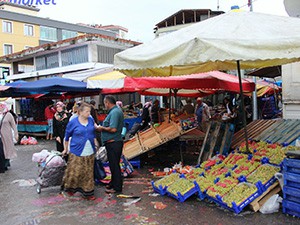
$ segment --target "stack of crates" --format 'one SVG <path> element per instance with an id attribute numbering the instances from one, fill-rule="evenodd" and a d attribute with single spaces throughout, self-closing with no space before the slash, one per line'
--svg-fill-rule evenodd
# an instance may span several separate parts
<path id="1" fill-rule="evenodd" d="M 283 196 L 283 200 L 282 205 L 283 209 L 283 213 L 298 217 L 300 218 L 300 159 L 295 159 L 285 158 L 283 164 L 283 175 L 284 179 Z"/>

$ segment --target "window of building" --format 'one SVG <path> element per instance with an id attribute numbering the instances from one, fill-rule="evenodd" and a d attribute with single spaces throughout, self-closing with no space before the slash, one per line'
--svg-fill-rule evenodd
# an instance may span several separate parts
<path id="1" fill-rule="evenodd" d="M 78 33 L 73 31 L 66 30 L 62 30 L 62 40 L 69 39 L 67 38 L 72 38 L 78 36 Z"/>
<path id="2" fill-rule="evenodd" d="M 2 21 L 2 31 L 6 33 L 12 33 L 12 22 L 8 21 Z"/>
<path id="3" fill-rule="evenodd" d="M 24 27 L 24 35 L 29 36 L 34 36 L 34 29 L 33 25 L 25 24 Z"/>
<path id="4" fill-rule="evenodd" d="M 62 66 L 66 66 L 71 65 L 78 64 L 86 62 L 88 62 L 88 50 L 87 46 L 81 46 L 83 47 L 78 47 L 66 50 L 61 52 Z"/>
<path id="5" fill-rule="evenodd" d="M 102 63 L 106 63 L 113 64 L 114 60 L 114 55 L 122 51 L 121 49 L 114 48 L 103 46 L 97 46 L 98 56 L 98 62 Z"/>
<path id="6" fill-rule="evenodd" d="M 4 48 L 2 49 L 4 49 L 3 54 L 6 55 L 14 53 L 13 52 L 13 45 L 8 44 L 4 44 Z"/>
<path id="7" fill-rule="evenodd" d="M 41 26 L 40 29 L 40 38 L 41 40 L 50 41 L 57 41 L 57 30 L 56 28 Z"/>
<path id="8" fill-rule="evenodd" d="M 36 69 L 37 71 L 47 69 L 55 68 L 59 67 L 59 64 L 58 53 L 54 53 L 47 55 L 38 57 L 37 56 L 35 61 Z"/>

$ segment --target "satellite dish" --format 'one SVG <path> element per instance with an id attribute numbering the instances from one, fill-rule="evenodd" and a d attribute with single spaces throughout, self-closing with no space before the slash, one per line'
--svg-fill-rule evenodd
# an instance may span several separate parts
<path id="1" fill-rule="evenodd" d="M 284 3 L 285 9 L 289 16 L 294 17 L 300 17 L 300 1 L 298 0 L 284 0 Z"/>

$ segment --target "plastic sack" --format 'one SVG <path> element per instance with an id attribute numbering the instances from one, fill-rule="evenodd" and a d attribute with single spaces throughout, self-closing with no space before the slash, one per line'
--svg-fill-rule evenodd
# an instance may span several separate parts
<path id="1" fill-rule="evenodd" d="M 97 150 L 96 155 L 96 159 L 102 161 L 100 162 L 104 162 L 103 163 L 108 161 L 107 156 L 107 151 L 105 147 L 106 146 L 102 146 Z"/>
<path id="2" fill-rule="evenodd" d="M 27 142 L 27 144 L 32 145 L 36 145 L 38 143 L 36 139 L 37 138 L 31 137 L 29 135 Z"/>
<path id="3" fill-rule="evenodd" d="M 279 182 L 281 189 L 282 191 L 283 189 L 284 182 L 283 175 L 282 173 L 275 173 L 275 177 Z"/>
<path id="4" fill-rule="evenodd" d="M 51 154 L 50 153 L 48 150 L 42 150 L 41 152 L 35 153 L 33 154 L 32 159 L 33 162 L 42 163 L 40 162 L 45 162 L 47 157 Z"/>
<path id="5" fill-rule="evenodd" d="M 277 194 L 275 195 L 274 195 L 264 203 L 262 207 L 261 207 L 259 211 L 264 214 L 268 214 L 277 212 L 279 211 L 280 203 L 282 202 L 282 198 Z"/>
<path id="6" fill-rule="evenodd" d="M 65 165 L 65 163 L 61 156 L 56 155 L 54 154 L 50 154 L 46 159 L 46 166 L 49 167 L 60 167 Z"/>
<path id="7" fill-rule="evenodd" d="M 28 144 L 28 140 L 27 136 L 23 136 L 20 142 L 21 145 L 27 145 Z"/>

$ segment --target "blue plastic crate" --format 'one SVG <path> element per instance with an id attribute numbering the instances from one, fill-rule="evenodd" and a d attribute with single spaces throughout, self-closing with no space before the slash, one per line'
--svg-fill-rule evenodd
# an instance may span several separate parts
<path id="1" fill-rule="evenodd" d="M 282 203 L 282 205 L 283 213 L 298 217 L 300 218 L 300 204 L 298 203 L 297 203 L 290 201 L 284 199 Z"/>
<path id="2" fill-rule="evenodd" d="M 199 187 L 198 185 L 195 181 L 193 182 L 195 186 L 193 187 L 195 188 L 193 188 L 183 195 L 179 192 L 178 191 L 177 196 L 169 192 L 168 191 L 168 187 L 167 190 L 167 195 L 176 199 L 180 202 L 183 202 L 190 197 L 198 192 L 199 192 Z M 186 178 L 181 178 L 184 179 Z"/>
<path id="3" fill-rule="evenodd" d="M 133 167 L 135 167 L 139 169 L 141 168 L 141 164 L 140 159 L 141 158 L 137 157 L 135 158 L 134 158 L 130 160 L 129 161 Z"/>
<path id="4" fill-rule="evenodd" d="M 300 204 L 300 191 L 299 189 L 287 186 L 284 186 L 283 189 L 283 199 L 295 202 Z"/>
<path id="5" fill-rule="evenodd" d="M 291 187 L 294 187 L 299 189 L 300 187 L 300 174 L 290 173 L 287 172 L 283 174 L 284 181 L 284 185 Z"/>
<path id="6" fill-rule="evenodd" d="M 300 160 L 298 159 L 293 159 L 285 158 L 283 162 L 283 172 L 287 172 L 292 173 L 300 174 Z"/>
<path id="7" fill-rule="evenodd" d="M 206 190 L 202 191 L 200 187 L 199 186 L 198 196 L 200 200 L 204 200 L 207 196 L 206 194 Z"/>
<path id="8" fill-rule="evenodd" d="M 224 201 L 223 203 L 222 197 L 218 196 L 217 195 L 217 200 L 215 202 L 217 201 L 220 206 L 230 210 L 238 214 L 248 205 L 252 202 L 258 197 L 262 194 L 262 193 L 258 185 L 256 184 L 257 191 L 248 197 L 248 198 L 238 205 L 234 202 L 232 202 L 232 207 L 229 207 Z"/>
<path id="9" fill-rule="evenodd" d="M 164 188 L 160 185 L 161 186 L 157 187 L 154 185 L 154 181 L 151 181 L 151 184 L 155 192 L 159 193 L 161 195 L 165 195 L 167 192 L 167 187 L 164 187 Z"/>

